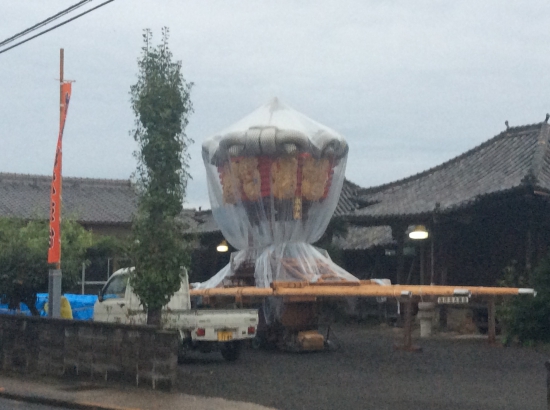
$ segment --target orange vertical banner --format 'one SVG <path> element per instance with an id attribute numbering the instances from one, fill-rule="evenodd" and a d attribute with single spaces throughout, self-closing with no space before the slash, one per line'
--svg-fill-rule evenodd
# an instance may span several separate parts
<path id="1" fill-rule="evenodd" d="M 62 180 L 62 138 L 71 95 L 71 82 L 65 82 L 61 84 L 61 109 L 59 133 L 58 137 L 51 188 L 50 213 L 50 228 L 49 239 L 48 262 L 58 264 L 61 262 L 61 231 L 60 227 L 61 219 L 61 202 Z"/>

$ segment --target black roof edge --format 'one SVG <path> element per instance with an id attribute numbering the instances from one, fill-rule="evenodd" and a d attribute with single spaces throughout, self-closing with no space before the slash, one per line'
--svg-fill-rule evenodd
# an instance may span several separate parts
<path id="1" fill-rule="evenodd" d="M 376 216 L 356 214 L 347 214 L 341 216 L 344 220 L 358 226 L 377 226 L 408 223 L 411 224 L 425 222 L 429 221 L 436 213 L 439 215 L 447 215 L 475 206 L 480 202 L 487 199 L 492 198 L 504 197 L 508 195 L 519 194 L 526 194 L 531 193 L 535 195 L 546 196 L 550 197 L 550 190 L 534 185 L 522 185 L 503 191 L 499 191 L 478 195 L 467 201 L 450 207 L 426 212 L 402 214 L 380 215 Z"/>

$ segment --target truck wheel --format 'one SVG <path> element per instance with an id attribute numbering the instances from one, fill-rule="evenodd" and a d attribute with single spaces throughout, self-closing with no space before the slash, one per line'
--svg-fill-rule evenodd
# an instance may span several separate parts
<path id="1" fill-rule="evenodd" d="M 232 341 L 234 342 L 229 342 L 222 344 L 221 349 L 221 353 L 224 359 L 228 361 L 235 361 L 239 358 L 242 348 L 242 343 L 239 341 Z"/>
<path id="2" fill-rule="evenodd" d="M 189 344 L 187 342 L 183 342 L 179 345 L 177 361 L 178 364 L 184 364 L 187 358 L 187 353 L 189 352 L 190 348 Z"/>

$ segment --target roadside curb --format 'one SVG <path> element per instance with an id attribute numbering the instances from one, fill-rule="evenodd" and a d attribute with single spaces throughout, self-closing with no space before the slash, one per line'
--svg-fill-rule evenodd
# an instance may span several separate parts
<path id="1" fill-rule="evenodd" d="M 0 387 L 0 398 L 20 401 L 37 404 L 41 404 L 80 410 L 140 410 L 140 409 L 115 406 L 109 406 L 104 404 L 96 403 L 82 402 L 58 399 L 43 396 L 8 392 L 2 387 Z"/>

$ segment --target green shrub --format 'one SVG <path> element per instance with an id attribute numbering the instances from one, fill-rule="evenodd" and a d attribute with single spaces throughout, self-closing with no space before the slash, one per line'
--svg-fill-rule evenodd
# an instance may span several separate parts
<path id="1" fill-rule="evenodd" d="M 520 344 L 527 345 L 536 342 L 550 342 L 550 256 L 546 256 L 530 274 L 518 267 L 514 262 L 504 270 L 504 275 L 501 285 L 516 287 L 533 287 L 537 293 L 536 298 L 529 295 L 522 295 L 505 300 L 499 307 L 498 314 L 499 320 L 502 324 L 506 340 L 517 340 Z"/>
<path id="2" fill-rule="evenodd" d="M 12 310 L 18 308 L 20 302 L 26 303 L 33 315 L 39 314 L 35 307 L 38 292 L 45 292 L 48 288 L 49 269 L 54 265 L 49 265 L 47 260 L 49 241 L 49 226 L 47 221 L 27 221 L 16 219 L 0 218 L 0 303 L 7 303 Z M 61 265 L 63 277 L 62 285 L 65 290 L 74 285 L 80 276 L 82 263 L 86 263 L 85 252 L 91 241 L 91 234 L 78 224 L 68 219 L 64 219 L 62 223 L 62 261 Z"/>

